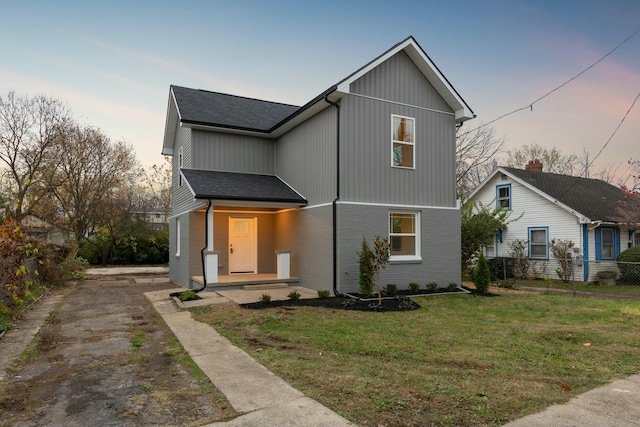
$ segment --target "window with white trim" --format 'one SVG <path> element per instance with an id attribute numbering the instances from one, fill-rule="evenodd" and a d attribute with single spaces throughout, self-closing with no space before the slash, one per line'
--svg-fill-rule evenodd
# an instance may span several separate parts
<path id="1" fill-rule="evenodd" d="M 602 228 L 601 233 L 601 259 L 613 259 L 615 254 L 614 245 L 614 228 Z"/>
<path id="2" fill-rule="evenodd" d="M 407 212 L 397 211 L 389 213 L 389 231 L 390 253 L 390 260 L 402 261 L 403 260 L 420 260 L 420 251 L 419 212 Z"/>
<path id="3" fill-rule="evenodd" d="M 392 125 L 392 166 L 402 168 L 415 168 L 414 157 L 415 159 L 415 119 L 402 116 L 392 115 L 391 119 Z"/>
<path id="4" fill-rule="evenodd" d="M 487 241 L 484 246 L 484 252 L 485 256 L 489 258 L 490 257 L 492 258 L 496 256 L 496 244 L 495 244 L 497 236 L 494 234 L 492 234 Z"/>
<path id="5" fill-rule="evenodd" d="M 178 257 L 180 256 L 181 234 L 180 220 L 178 217 L 176 220 L 176 251 L 175 256 Z"/>
<path id="6" fill-rule="evenodd" d="M 538 228 L 529 228 L 529 258 L 540 259 L 549 259 L 548 236 L 548 228 L 544 227 Z"/>
<path id="7" fill-rule="evenodd" d="M 511 210 L 511 184 L 504 185 L 498 185 L 496 188 L 496 192 L 497 208 L 504 208 L 507 210 Z"/>
<path id="8" fill-rule="evenodd" d="M 637 246 L 636 247 L 640 246 L 640 231 L 635 231 L 633 235 L 633 246 Z"/>

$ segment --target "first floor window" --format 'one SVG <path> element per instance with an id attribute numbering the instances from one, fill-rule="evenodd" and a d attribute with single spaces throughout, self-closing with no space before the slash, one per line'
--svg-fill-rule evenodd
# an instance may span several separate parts
<path id="1" fill-rule="evenodd" d="M 633 246 L 639 247 L 640 245 L 640 231 L 635 231 L 633 237 L 634 235 Z"/>
<path id="2" fill-rule="evenodd" d="M 419 230 L 419 214 L 415 212 L 390 212 L 389 221 L 390 260 L 405 260 L 418 259 L 420 255 Z"/>
<path id="3" fill-rule="evenodd" d="M 180 256 L 180 244 L 181 234 L 180 223 L 180 219 L 176 219 L 176 251 L 175 256 L 178 257 Z"/>
<path id="4" fill-rule="evenodd" d="M 529 231 L 529 257 L 531 258 L 548 259 L 548 232 L 547 228 L 530 228 Z"/>
<path id="5" fill-rule="evenodd" d="M 601 242 L 602 246 L 601 249 L 602 259 L 614 259 L 614 230 L 611 228 L 603 228 L 601 232 L 602 234 L 602 238 Z"/>
<path id="6" fill-rule="evenodd" d="M 495 257 L 496 255 L 496 246 L 495 248 L 496 235 L 491 235 L 484 248 L 485 250 L 485 256 L 488 257 Z"/>

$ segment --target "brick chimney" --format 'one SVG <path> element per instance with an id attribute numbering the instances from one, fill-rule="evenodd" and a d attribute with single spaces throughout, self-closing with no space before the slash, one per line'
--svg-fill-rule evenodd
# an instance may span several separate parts
<path id="1" fill-rule="evenodd" d="M 525 170 L 531 171 L 542 172 L 543 168 L 543 165 L 538 158 L 534 160 L 530 160 L 525 167 Z"/>

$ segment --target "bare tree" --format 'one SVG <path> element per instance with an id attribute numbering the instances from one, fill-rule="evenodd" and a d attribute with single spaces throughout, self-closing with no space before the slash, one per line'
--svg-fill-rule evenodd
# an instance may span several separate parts
<path id="1" fill-rule="evenodd" d="M 145 173 L 142 183 L 139 190 L 141 193 L 140 206 L 138 207 L 145 211 L 149 209 L 158 210 L 162 212 L 165 216 L 169 216 L 171 207 L 172 166 L 170 157 L 165 156 L 163 161 L 160 165 L 154 164 Z"/>
<path id="2" fill-rule="evenodd" d="M 556 148 L 547 149 L 535 144 L 533 145 L 524 145 L 517 149 L 507 151 L 507 155 L 506 166 L 511 167 L 524 169 L 526 164 L 531 160 L 538 159 L 543 163 L 545 173 L 546 172 L 568 175 L 573 175 L 575 168 L 578 163 L 578 157 L 574 154 L 564 155 Z"/>
<path id="3" fill-rule="evenodd" d="M 71 120 L 70 112 L 60 101 L 43 96 L 37 96 L 33 98 L 16 96 L 14 92 L 10 92 L 6 97 L 0 97 L 0 161 L 4 167 L 2 172 L 4 176 L 2 181 L 5 185 L 4 192 L 9 200 L 8 209 L 18 222 L 25 216 L 34 212 L 42 199 L 47 197 L 49 192 L 62 183 L 46 173 L 53 172 L 62 157 L 62 151 L 58 148 L 65 137 L 65 131 Z"/>
<path id="4" fill-rule="evenodd" d="M 50 174 L 57 181 L 62 183 L 54 189 L 52 193 L 57 201 L 61 214 L 58 223 L 74 236 L 75 240 L 79 242 L 94 232 L 99 225 L 112 222 L 113 217 L 120 214 L 116 208 L 112 209 L 114 194 L 121 194 L 123 188 L 134 187 L 140 174 L 139 164 L 132 147 L 123 142 L 112 143 L 110 139 L 96 128 L 74 126 L 68 133 L 68 137 L 64 143 L 65 157 Z"/>
<path id="5" fill-rule="evenodd" d="M 474 188 L 482 182 L 497 165 L 495 157 L 501 150 L 504 144 L 504 138 L 496 138 L 495 131 L 492 127 L 482 126 L 470 131 L 462 131 L 463 127 L 457 129 L 456 150 L 456 186 L 457 192 L 460 197 L 464 197 L 470 193 Z"/>

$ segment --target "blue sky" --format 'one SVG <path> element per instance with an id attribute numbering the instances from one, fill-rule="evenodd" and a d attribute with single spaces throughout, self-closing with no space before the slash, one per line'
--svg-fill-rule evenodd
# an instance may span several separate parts
<path id="1" fill-rule="evenodd" d="M 112 0 L 99 3 L 83 1 L 0 1 L 0 95 L 13 91 L 20 95 L 44 94 L 64 101 L 81 124 L 99 127 L 114 140 L 123 139 L 134 146 L 141 161 L 147 165 L 163 161 L 160 154 L 170 84 L 301 105 L 411 34 L 479 116 L 466 125 L 469 129 L 530 103 L 586 68 L 640 28 L 640 0 L 470 1 L 278 1 L 194 1 L 161 1 Z M 587 73 L 528 109 L 493 123 L 497 136 L 506 138 L 508 150 L 524 144 L 556 147 L 566 154 L 582 152 L 584 146 L 593 158 L 611 135 L 640 90 L 640 33 Z M 626 160 L 640 158 L 640 101 L 596 162 L 593 169 L 620 164 L 619 175 L 627 173 Z"/>

